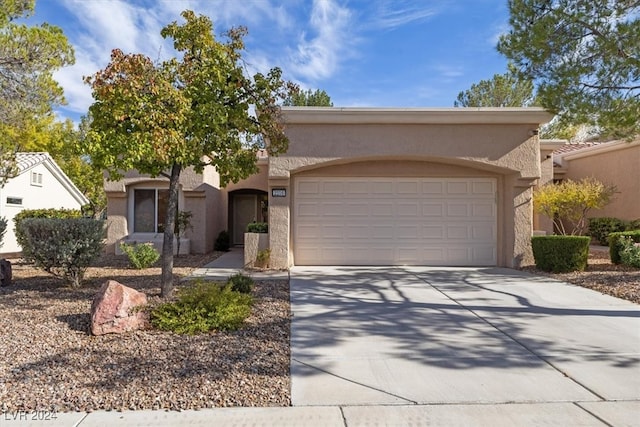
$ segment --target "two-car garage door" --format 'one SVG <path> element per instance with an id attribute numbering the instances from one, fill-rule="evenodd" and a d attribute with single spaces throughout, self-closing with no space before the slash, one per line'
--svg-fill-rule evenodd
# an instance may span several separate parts
<path id="1" fill-rule="evenodd" d="M 296 177 L 294 188 L 293 246 L 296 265 L 497 265 L 497 251 L 496 180 L 492 178 L 476 178 L 310 177 Z"/>

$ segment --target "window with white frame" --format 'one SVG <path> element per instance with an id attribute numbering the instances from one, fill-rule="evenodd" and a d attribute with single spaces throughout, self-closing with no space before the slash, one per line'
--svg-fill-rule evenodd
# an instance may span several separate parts
<path id="1" fill-rule="evenodd" d="M 168 190 L 164 189 L 135 189 L 133 193 L 133 231 L 144 233 L 160 233 L 164 232 L 164 222 L 166 218 L 168 199 Z"/>
<path id="2" fill-rule="evenodd" d="M 32 171 L 31 174 L 31 185 L 34 186 L 42 186 L 43 178 L 42 173 L 39 173 L 35 171 Z"/>

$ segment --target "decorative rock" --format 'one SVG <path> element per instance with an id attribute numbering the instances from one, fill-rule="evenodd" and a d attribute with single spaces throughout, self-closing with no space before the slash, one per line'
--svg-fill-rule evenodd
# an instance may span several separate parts
<path id="1" fill-rule="evenodd" d="M 125 286 L 114 280 L 107 280 L 102 286 L 96 295 L 93 301 L 91 311 L 91 333 L 94 335 L 102 335 L 110 333 L 121 333 L 141 329 L 147 326 L 148 322 L 148 314 L 142 309 L 147 303 L 147 298 L 145 294 Z"/>
<path id="2" fill-rule="evenodd" d="M 12 267 L 9 261 L 5 259 L 0 259 L 0 287 L 5 287 L 10 285 L 12 280 Z"/>

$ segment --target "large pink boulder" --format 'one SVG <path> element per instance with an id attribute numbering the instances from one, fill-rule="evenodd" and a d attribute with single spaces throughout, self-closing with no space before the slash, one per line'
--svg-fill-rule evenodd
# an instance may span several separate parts
<path id="1" fill-rule="evenodd" d="M 142 309 L 147 303 L 147 298 L 145 294 L 125 286 L 114 280 L 107 280 L 102 286 L 96 295 L 93 301 L 91 311 L 91 333 L 95 335 L 102 335 L 110 333 L 120 333 L 140 329 L 146 327 L 148 323 L 148 314 Z"/>

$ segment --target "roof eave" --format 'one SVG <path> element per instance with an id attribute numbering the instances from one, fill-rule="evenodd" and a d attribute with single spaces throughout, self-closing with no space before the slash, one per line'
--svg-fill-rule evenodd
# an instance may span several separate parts
<path id="1" fill-rule="evenodd" d="M 372 108 L 350 107 L 346 108 L 334 107 L 282 107 L 282 112 L 285 124 L 527 124 L 538 125 L 549 122 L 554 116 L 542 108 L 535 107 L 517 108 Z"/>

